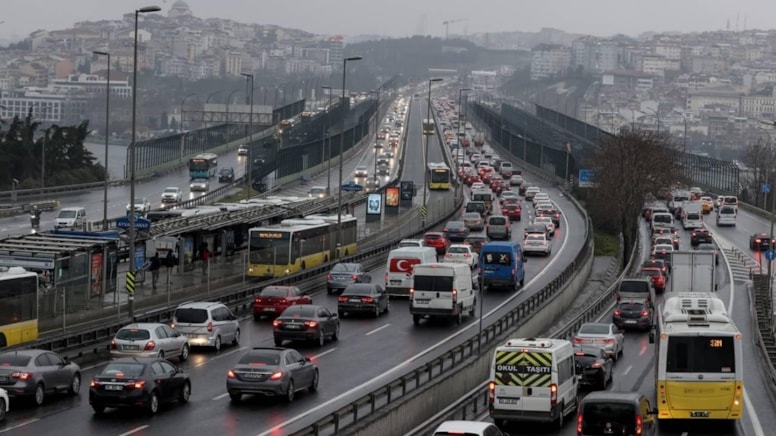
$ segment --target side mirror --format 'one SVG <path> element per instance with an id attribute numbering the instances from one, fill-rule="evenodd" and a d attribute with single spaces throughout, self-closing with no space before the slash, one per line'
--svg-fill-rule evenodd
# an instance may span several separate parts
<path id="1" fill-rule="evenodd" d="M 650 331 L 648 338 L 650 344 L 654 344 L 655 342 L 655 333 L 652 331 Z"/>
<path id="2" fill-rule="evenodd" d="M 310 363 L 311 361 L 312 360 L 308 357 L 304 357 L 304 360 L 303 361 L 307 363 Z"/>

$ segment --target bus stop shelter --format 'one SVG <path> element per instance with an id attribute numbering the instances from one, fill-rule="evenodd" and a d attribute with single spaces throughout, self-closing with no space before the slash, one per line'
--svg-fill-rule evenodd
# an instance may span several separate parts
<path id="1" fill-rule="evenodd" d="M 92 307 L 101 307 L 105 293 L 116 291 L 118 256 L 116 239 L 81 235 L 64 235 L 53 233 L 38 233 L 0 240 L 0 266 L 18 266 L 39 273 L 41 277 L 41 292 L 39 296 L 39 318 L 52 317 L 65 313 L 70 313 Z"/>

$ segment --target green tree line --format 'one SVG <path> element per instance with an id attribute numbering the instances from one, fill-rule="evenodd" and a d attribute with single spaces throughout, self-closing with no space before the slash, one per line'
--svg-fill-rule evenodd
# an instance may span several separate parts
<path id="1" fill-rule="evenodd" d="M 66 126 L 52 125 L 42 130 L 39 122 L 34 120 L 31 110 L 25 118 L 15 117 L 9 122 L 0 122 L 0 167 L 7 168 L 9 172 L 4 177 L 0 175 L 0 190 L 11 190 L 15 178 L 18 182 L 17 189 L 37 188 L 41 187 L 41 173 L 45 147 L 45 186 L 58 186 L 93 182 L 104 180 L 106 170 L 86 148 L 83 143 L 90 133 L 87 120 L 77 125 Z"/>

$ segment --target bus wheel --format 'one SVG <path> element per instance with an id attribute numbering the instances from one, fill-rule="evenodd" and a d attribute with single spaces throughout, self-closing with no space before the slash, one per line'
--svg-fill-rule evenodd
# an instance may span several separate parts
<path id="1" fill-rule="evenodd" d="M 324 257 L 324 263 L 328 263 L 329 261 L 329 257 L 330 256 L 326 255 Z"/>
<path id="2" fill-rule="evenodd" d="M 7 347 L 7 341 L 6 337 L 4 333 L 0 333 L 0 348 L 2 348 Z"/>
<path id="3" fill-rule="evenodd" d="M 306 265 L 304 261 L 301 264 L 301 270 L 305 270 L 306 269 Z"/>
<path id="4" fill-rule="evenodd" d="M 344 253 L 344 256 L 348 256 L 349 254 L 348 250 L 346 249 Z"/>

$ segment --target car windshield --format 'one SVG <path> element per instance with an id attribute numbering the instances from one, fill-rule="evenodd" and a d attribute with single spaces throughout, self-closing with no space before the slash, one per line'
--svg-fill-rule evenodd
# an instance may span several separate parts
<path id="1" fill-rule="evenodd" d="M 59 218 L 73 218 L 76 216 L 76 212 L 72 210 L 63 210 L 59 212 L 58 217 Z"/>
<path id="2" fill-rule="evenodd" d="M 195 183 L 202 184 L 207 183 L 207 179 L 203 179 L 199 178 L 201 179 L 194 179 L 193 182 Z"/>
<path id="3" fill-rule="evenodd" d="M 609 334 L 609 325 L 605 324 L 586 324 L 581 327 L 578 334 Z"/>
<path id="4" fill-rule="evenodd" d="M 448 222 L 446 227 L 451 228 L 461 228 L 465 226 L 463 222 L 453 221 L 455 222 Z"/>
<path id="5" fill-rule="evenodd" d="M 528 236 L 527 234 L 526 240 L 535 241 L 544 241 L 545 239 L 543 235 L 535 234 L 529 234 Z"/>
<path id="6" fill-rule="evenodd" d="M 150 331 L 143 329 L 130 329 L 128 328 L 119 330 L 116 335 L 116 339 L 125 340 L 145 340 L 150 339 Z"/>
<path id="7" fill-rule="evenodd" d="M 221 174 L 230 174 L 233 170 L 229 168 L 225 168 L 220 171 Z"/>
<path id="8" fill-rule="evenodd" d="M 467 247 L 457 246 L 451 246 L 447 251 L 447 253 L 458 254 L 467 254 L 469 253 L 469 249 Z"/>
<path id="9" fill-rule="evenodd" d="M 264 351 L 255 351 L 245 354 L 238 362 L 238 364 L 252 366 L 278 366 L 280 363 L 280 355 L 278 352 Z"/>
<path id="10" fill-rule="evenodd" d="M 441 235 L 437 234 L 426 234 L 424 237 L 429 240 L 436 240 L 441 238 Z"/>
<path id="11" fill-rule="evenodd" d="M 635 430 L 635 417 L 639 415 L 632 405 L 626 403 L 612 402 L 589 402 L 584 405 L 584 410 L 580 414 L 583 418 L 581 424 L 582 430 L 582 434 L 589 435 L 628 434 L 633 434 Z"/>
<path id="12" fill-rule="evenodd" d="M 167 188 L 163 191 L 166 193 L 177 193 L 177 188 Z"/>
<path id="13" fill-rule="evenodd" d="M 477 213 L 465 213 L 463 216 L 464 219 L 469 220 L 477 220 L 481 219 L 480 215 Z"/>
<path id="14" fill-rule="evenodd" d="M 206 309 L 190 308 L 178 308 L 175 312 L 175 318 L 178 323 L 193 323 L 198 324 L 206 322 L 208 319 L 208 313 Z"/>
<path id="15" fill-rule="evenodd" d="M 511 265 L 511 254 L 507 252 L 489 252 L 484 255 L 484 260 L 483 258 L 484 263 L 488 264 L 492 264 L 503 265 L 507 266 Z"/>
<path id="16" fill-rule="evenodd" d="M 136 198 L 134 201 L 135 204 L 141 204 L 145 203 L 145 199 L 143 198 Z"/>
<path id="17" fill-rule="evenodd" d="M 102 371 L 101 375 L 109 376 L 119 378 L 125 378 L 129 379 L 138 377 L 142 374 L 145 365 L 141 363 L 119 362 L 114 362 L 108 364 Z"/>
<path id="18" fill-rule="evenodd" d="M 621 303 L 619 307 L 619 309 L 623 310 L 632 311 L 640 311 L 644 309 L 644 304 L 639 302 L 629 302 L 625 303 Z"/>
<path id="19" fill-rule="evenodd" d="M 592 354 L 585 354 L 582 352 L 577 352 L 575 355 L 575 361 L 580 364 L 584 366 L 588 366 L 594 363 L 598 360 L 598 357 Z"/>
<path id="20" fill-rule="evenodd" d="M 357 264 L 349 263 L 338 263 L 340 264 L 336 264 L 332 269 L 332 272 L 339 273 L 346 273 L 355 272 L 359 269 Z"/>
<path id="21" fill-rule="evenodd" d="M 709 244 L 704 243 L 700 244 L 697 247 L 698 250 L 706 250 L 713 251 L 715 250 L 715 246 L 713 244 Z"/>
<path id="22" fill-rule="evenodd" d="M 502 217 L 491 217 L 489 220 L 489 224 L 492 225 L 506 225 L 506 219 Z"/>
<path id="23" fill-rule="evenodd" d="M 288 296 L 288 289 L 283 287 L 271 286 L 264 288 L 260 294 L 263 297 L 284 297 Z"/>
<path id="24" fill-rule="evenodd" d="M 28 362 L 31 360 L 31 356 L 23 355 L 18 354 L 14 352 L 4 353 L 0 356 L 0 366 L 6 367 L 11 366 L 21 367 L 22 366 L 27 366 Z"/>
<path id="25" fill-rule="evenodd" d="M 642 272 L 643 275 L 654 276 L 660 276 L 661 274 L 659 269 L 647 268 L 649 269 L 643 269 Z"/>
<path id="26" fill-rule="evenodd" d="M 316 307 L 297 305 L 296 306 L 292 306 L 285 310 L 282 314 L 283 317 L 304 318 L 315 318 L 317 309 Z"/>

